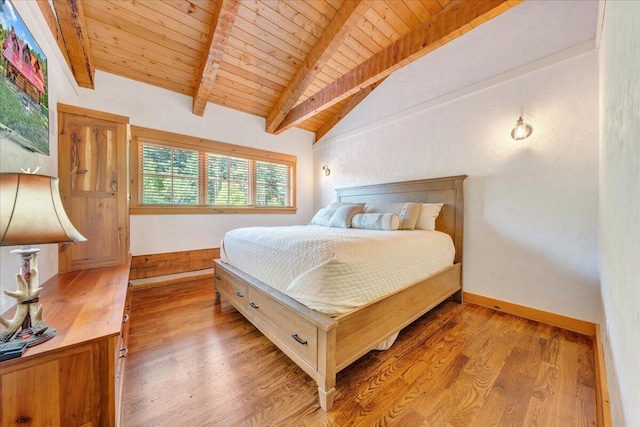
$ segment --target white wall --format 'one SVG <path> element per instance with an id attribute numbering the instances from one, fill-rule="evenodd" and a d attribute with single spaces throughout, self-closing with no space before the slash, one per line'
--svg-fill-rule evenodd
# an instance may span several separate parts
<path id="1" fill-rule="evenodd" d="M 600 177 L 601 282 L 606 324 L 606 364 L 611 397 L 613 426 L 637 426 L 640 422 L 640 311 L 637 304 L 640 299 L 640 76 L 640 2 L 619 2 L 609 1 L 606 6 L 600 54 L 601 86 Z"/>
<path id="2" fill-rule="evenodd" d="M 342 135 L 333 134 L 316 144 L 314 169 L 318 174 L 323 163 L 328 163 L 332 176 L 316 178 L 315 207 L 319 208 L 333 200 L 335 188 L 461 174 L 467 174 L 465 204 L 464 281 L 466 291 L 590 321 L 600 321 L 598 266 L 598 59 L 595 50 L 442 104 L 427 103 L 399 115 L 388 106 L 399 105 L 397 96 L 405 96 L 407 105 L 417 105 L 425 79 L 428 60 L 416 62 L 390 77 L 353 112 L 355 117 L 387 115 L 362 129 L 360 119 L 350 122 L 351 114 L 342 121 Z M 525 116 L 534 128 L 533 136 L 522 142 L 513 141 L 509 134 L 520 112 L 522 102 Z M 412 87 L 412 92 L 402 91 L 403 87 Z"/>

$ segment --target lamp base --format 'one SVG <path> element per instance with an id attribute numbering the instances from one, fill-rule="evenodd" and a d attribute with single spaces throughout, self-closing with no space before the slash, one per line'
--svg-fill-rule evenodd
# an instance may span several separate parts
<path id="1" fill-rule="evenodd" d="M 22 266 L 20 274 L 16 274 L 17 284 L 17 290 L 13 292 L 5 290 L 5 294 L 17 300 L 17 307 L 12 320 L 0 316 L 0 322 L 6 329 L 0 332 L 0 341 L 6 342 L 16 337 L 25 338 L 28 334 L 33 346 L 57 335 L 54 329 L 52 334 L 42 318 L 42 306 L 38 304 L 40 291 L 37 264 L 37 258 L 38 248 L 24 247 L 10 252 L 21 255 Z"/>
<path id="2" fill-rule="evenodd" d="M 44 332 L 39 335 L 33 333 L 32 329 L 22 330 L 16 333 L 8 342 L 13 342 L 17 341 L 26 342 L 28 347 L 32 347 L 42 343 L 58 335 L 56 329 L 49 327 Z"/>

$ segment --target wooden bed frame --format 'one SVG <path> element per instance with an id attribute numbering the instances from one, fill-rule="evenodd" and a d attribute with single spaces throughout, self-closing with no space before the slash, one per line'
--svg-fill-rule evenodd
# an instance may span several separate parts
<path id="1" fill-rule="evenodd" d="M 317 382 L 321 409 L 327 411 L 332 407 L 335 394 L 336 374 L 376 346 L 451 296 L 457 302 L 462 303 L 463 186 L 466 175 L 449 177 L 339 189 L 337 193 L 339 202 L 402 202 L 445 203 L 436 223 L 436 229 L 447 233 L 452 237 L 456 250 L 454 264 L 422 281 L 406 287 L 366 305 L 336 317 L 332 317 L 310 309 L 278 291 L 218 259 L 215 260 L 215 286 L 217 299 L 222 295 L 276 345 Z"/>

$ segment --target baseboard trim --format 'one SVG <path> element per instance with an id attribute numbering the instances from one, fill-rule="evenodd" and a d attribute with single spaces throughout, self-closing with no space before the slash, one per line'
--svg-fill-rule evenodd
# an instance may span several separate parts
<path id="1" fill-rule="evenodd" d="M 158 277 L 154 278 L 154 280 L 141 282 L 142 281 L 131 280 L 132 284 L 131 291 L 139 291 L 164 286 L 187 282 L 197 280 L 206 279 L 211 281 L 212 287 L 214 282 L 214 272 L 209 269 L 198 274 L 184 275 L 180 275 L 180 277 L 170 277 L 172 276 Z"/>
<path id="2" fill-rule="evenodd" d="M 133 255 L 131 261 L 131 268 L 130 279 L 143 279 L 176 274 L 185 273 L 213 268 L 213 259 L 220 257 L 220 248 L 203 249 L 144 255 Z"/>
<path id="3" fill-rule="evenodd" d="M 464 292 L 464 301 L 490 308 L 503 312 L 565 329 L 591 336 L 595 336 L 596 330 L 596 324 L 587 321 L 576 319 L 561 315 L 544 311 L 537 309 L 516 304 L 502 301 L 480 295 Z"/>
<path id="4" fill-rule="evenodd" d="M 597 425 L 601 427 L 611 427 L 611 414 L 603 347 L 599 324 L 573 318 L 544 311 L 475 294 L 464 292 L 464 301 L 531 320 L 569 330 L 593 337 L 596 402 L 596 411 Z"/>
<path id="5" fill-rule="evenodd" d="M 612 425 L 610 404 L 606 374 L 604 355 L 604 351 L 601 333 L 600 324 L 595 324 L 595 334 L 593 342 L 594 347 L 595 365 L 596 411 L 597 421 L 597 425 L 603 427 L 611 427 Z"/>

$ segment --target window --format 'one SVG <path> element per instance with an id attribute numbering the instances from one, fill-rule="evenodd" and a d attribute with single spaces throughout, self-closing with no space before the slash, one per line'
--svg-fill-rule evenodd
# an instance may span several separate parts
<path id="1" fill-rule="evenodd" d="M 296 157 L 288 155 L 185 136 L 132 126 L 131 162 L 132 188 L 131 214 L 202 213 L 295 213 L 295 173 Z"/>

